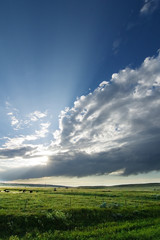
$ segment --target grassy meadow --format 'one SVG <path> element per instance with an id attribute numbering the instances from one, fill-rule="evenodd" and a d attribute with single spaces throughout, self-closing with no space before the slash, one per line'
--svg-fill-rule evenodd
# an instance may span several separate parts
<path id="1" fill-rule="evenodd" d="M 25 240 L 38 239 L 74 240 L 79 239 L 83 240 L 87 239 L 92 240 L 98 239 L 103 240 L 145 240 L 147 239 L 160 240 L 160 185 L 145 185 L 143 186 L 110 187 L 96 189 L 84 188 L 56 188 L 56 192 L 53 188 L 49 188 L 7 187 L 0 187 L 0 239 L 16 240 L 21 239 Z"/>

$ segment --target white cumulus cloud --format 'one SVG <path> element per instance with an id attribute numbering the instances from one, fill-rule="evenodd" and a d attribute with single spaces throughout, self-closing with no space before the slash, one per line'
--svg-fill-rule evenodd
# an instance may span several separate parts
<path id="1" fill-rule="evenodd" d="M 98 166 L 100 161 L 100 155 L 103 153 L 106 157 L 105 162 L 106 164 L 104 169 L 108 172 L 113 163 L 117 162 L 117 166 L 110 170 L 117 171 L 120 169 L 126 169 L 126 173 L 134 171 L 133 173 L 152 170 L 153 164 L 153 159 L 154 154 L 160 158 L 160 153 L 158 145 L 160 140 L 160 54 L 156 57 L 149 57 L 145 59 L 141 66 L 137 69 L 126 68 L 112 75 L 110 82 L 102 82 L 94 92 L 75 100 L 73 108 L 68 108 L 61 112 L 59 119 L 59 129 L 54 134 L 55 141 L 52 144 L 53 147 L 57 146 L 69 153 L 72 151 L 72 157 L 65 155 L 69 164 L 73 164 L 73 158 L 78 163 L 80 156 L 80 152 L 82 152 L 82 163 L 86 168 L 83 159 L 85 153 L 85 160 L 94 157 L 93 168 Z M 155 170 L 159 161 L 157 158 L 154 158 L 155 164 L 154 170 Z M 120 151 L 120 155 L 116 157 L 115 151 Z M 144 162 L 141 167 L 138 161 Z M 148 148 L 145 154 L 145 147 L 149 147 Z M 95 168 L 92 173 L 96 173 Z M 113 157 L 113 162 L 110 162 Z M 146 153 L 148 154 L 147 160 Z"/>

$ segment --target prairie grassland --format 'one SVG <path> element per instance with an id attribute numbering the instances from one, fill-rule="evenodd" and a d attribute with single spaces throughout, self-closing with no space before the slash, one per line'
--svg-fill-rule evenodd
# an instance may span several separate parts
<path id="1" fill-rule="evenodd" d="M 1 187 L 0 198 L 0 239 L 8 239 L 12 240 L 25 239 L 54 239 L 58 240 L 73 239 L 88 239 L 93 240 L 97 239 L 108 240 L 113 240 L 151 239 L 158 240 L 160 235 L 160 188 L 152 186 L 150 187 L 129 187 L 117 188 L 113 187 L 109 188 L 92 189 L 74 188 L 57 188 L 55 192 L 53 188 L 26 188 L 24 193 L 21 188 L 15 187 L 6 188 L 10 191 L 5 193 L 5 189 Z"/>

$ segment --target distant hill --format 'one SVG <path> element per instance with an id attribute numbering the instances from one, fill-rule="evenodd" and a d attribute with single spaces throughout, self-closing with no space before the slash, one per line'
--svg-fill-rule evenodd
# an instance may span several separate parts
<path id="1" fill-rule="evenodd" d="M 6 186 L 11 187 L 54 187 L 52 188 L 58 187 L 56 188 L 60 187 L 64 188 L 68 186 L 58 185 L 44 184 L 28 184 L 14 183 L 0 183 L 0 186 L 4 186 L 8 187 Z"/>
<path id="2" fill-rule="evenodd" d="M 136 188 L 140 187 L 138 188 L 147 187 L 145 188 L 150 187 L 160 187 L 160 183 L 142 183 L 138 184 L 125 184 L 121 185 L 107 186 L 79 186 L 75 188 L 88 189 L 97 189 L 120 188 Z M 5 186 L 12 187 L 42 187 L 59 188 L 73 188 L 75 187 L 60 185 L 44 184 L 30 184 L 14 183 L 2 183 L 1 181 L 0 185 L 1 187 Z"/>
<path id="3" fill-rule="evenodd" d="M 130 184 L 118 185 L 112 186 L 112 188 L 117 187 L 123 188 L 124 187 L 160 187 L 160 183 L 142 183 L 138 184 Z"/>
<path id="4" fill-rule="evenodd" d="M 89 189 L 102 189 L 109 188 L 109 186 L 79 186 L 76 188 Z"/>
<path id="5" fill-rule="evenodd" d="M 133 186 L 133 188 L 137 187 L 135 188 L 142 187 L 160 187 L 160 183 L 141 183 L 137 184 L 124 184 L 120 185 L 108 186 L 80 186 L 77 188 L 92 189 L 98 189 L 113 188 L 118 188 L 116 187 L 121 188 L 125 188 L 127 187 L 132 188 Z"/>

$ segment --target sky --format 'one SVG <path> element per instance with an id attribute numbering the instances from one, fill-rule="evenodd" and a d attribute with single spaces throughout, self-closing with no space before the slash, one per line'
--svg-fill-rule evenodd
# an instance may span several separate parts
<path id="1" fill-rule="evenodd" d="M 72 186 L 89 185 L 110 185 L 135 183 L 160 182 L 160 64 L 160 0 L 87 0 L 83 1 L 75 0 L 0 0 L 0 181 L 31 183 L 56 184 Z"/>

